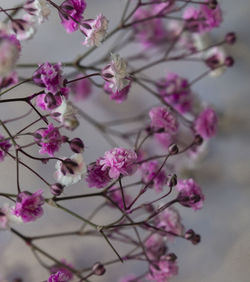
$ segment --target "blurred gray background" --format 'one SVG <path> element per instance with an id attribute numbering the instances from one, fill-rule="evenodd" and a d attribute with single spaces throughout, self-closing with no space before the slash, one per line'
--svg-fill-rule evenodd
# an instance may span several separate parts
<path id="1" fill-rule="evenodd" d="M 237 33 L 238 43 L 229 50 L 235 59 L 236 65 L 219 78 L 206 78 L 195 85 L 194 90 L 207 102 L 212 103 L 219 112 L 221 117 L 218 135 L 210 144 L 208 154 L 195 173 L 196 180 L 202 185 L 206 198 L 204 208 L 198 212 L 187 209 L 180 209 L 183 219 L 183 224 L 196 230 L 202 237 L 202 243 L 194 246 L 185 241 L 176 240 L 169 248 L 177 254 L 180 270 L 178 276 L 170 281 L 177 282 L 249 282 L 250 278 L 250 186 L 250 132 L 250 117 L 249 113 L 250 99 L 250 34 L 249 30 L 250 0 L 220 0 L 224 16 L 222 27 L 213 33 L 215 40 L 223 38 L 226 32 L 233 31 Z M 53 11 L 48 21 L 38 28 L 38 32 L 32 40 L 24 42 L 20 63 L 40 63 L 46 61 L 70 61 L 87 49 L 81 45 L 82 37 L 80 31 L 68 36 L 60 24 L 57 14 Z M 0 232 L 0 273 L 8 282 L 19 276 L 28 282 L 40 282 L 48 277 L 47 271 L 41 268 L 25 244 L 8 232 Z M 78 267 L 83 267 L 98 260 L 109 260 L 115 256 L 101 239 L 97 241 L 89 238 L 69 238 L 52 239 L 38 242 L 40 246 L 55 254 L 59 259 L 64 257 Z M 122 105 L 111 103 L 107 97 L 97 90 L 91 101 L 80 105 L 84 110 L 92 114 L 97 119 L 109 120 L 117 116 L 124 117 L 137 112 L 139 106 L 143 109 L 156 102 L 150 97 L 145 99 L 145 104 L 141 106 L 141 95 L 145 95 L 141 89 L 134 88 L 133 95 Z M 45 216 L 35 223 L 16 227 L 25 234 L 33 234 L 75 229 L 80 225 L 75 219 L 53 208 L 47 207 Z M 85 159 L 88 164 L 110 147 L 101 136 L 97 136 L 93 128 L 83 122 L 82 126 L 74 132 L 74 136 L 82 137 L 86 145 Z M 87 17 L 93 17 L 100 12 L 109 18 L 111 27 L 115 23 L 126 0 L 88 0 Z M 129 262 L 122 265 L 116 264 L 109 267 L 106 275 L 92 281 L 118 281 L 119 277 L 128 273 L 144 273 L 145 264 Z M 15 192 L 15 164 L 11 159 L 0 164 L 1 192 Z M 180 74 L 190 78 L 196 77 L 202 68 L 193 66 L 191 73 L 189 64 L 179 66 L 168 64 L 151 70 L 146 73 L 153 76 L 159 71 L 163 72 L 180 70 Z M 40 181 L 22 168 L 22 186 L 32 191 L 43 188 Z M 74 203 L 64 203 L 68 207 L 77 210 L 87 217 L 96 201 L 76 200 Z M 7 109 L 1 106 L 1 119 L 10 116 L 10 112 L 18 114 L 28 110 L 25 105 L 9 104 Z M 49 181 L 53 179 L 51 173 L 54 169 L 54 163 L 44 167 L 32 161 L 32 166 L 45 175 L 50 175 Z M 11 96 L 24 96 L 38 89 L 31 86 L 23 86 L 12 92 Z M 66 194 L 77 194 L 88 188 L 80 184 L 73 187 Z M 1 6 L 6 8 L 20 1 L 0 0 Z M 106 213 L 97 217 L 100 222 L 107 220 Z M 31 70 L 22 70 L 21 75 L 29 77 Z M 86 61 L 91 61 L 95 54 Z M 66 149 L 65 155 L 71 152 Z M 93 110 L 98 106 L 98 112 Z"/>

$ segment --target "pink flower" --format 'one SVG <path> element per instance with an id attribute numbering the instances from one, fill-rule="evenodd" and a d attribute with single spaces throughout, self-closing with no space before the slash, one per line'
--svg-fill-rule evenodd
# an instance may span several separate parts
<path id="1" fill-rule="evenodd" d="M 101 188 L 105 187 L 111 180 L 111 179 L 109 176 L 108 170 L 102 170 L 102 165 L 100 165 L 100 160 L 99 158 L 96 162 L 96 163 L 88 165 L 87 172 L 86 182 L 88 183 L 88 187 L 92 187 Z"/>
<path id="2" fill-rule="evenodd" d="M 219 4 L 216 5 L 218 6 L 214 9 L 209 8 L 207 4 L 208 2 L 207 0 L 206 3 L 200 5 L 199 9 L 197 9 L 193 7 L 189 7 L 185 9 L 183 16 L 184 20 L 186 20 L 186 24 L 188 29 L 193 32 L 197 32 L 202 33 L 211 31 L 214 28 L 219 27 L 222 21 L 222 15 L 221 10 Z"/>
<path id="3" fill-rule="evenodd" d="M 4 209 L 0 208 L 0 230 L 1 228 L 5 229 L 6 228 L 8 223 L 8 219 Z"/>
<path id="4" fill-rule="evenodd" d="M 158 215 L 156 218 L 156 223 L 158 228 L 163 229 L 168 232 L 180 235 L 183 233 L 183 226 L 181 223 L 181 219 L 180 215 L 177 210 L 171 207 L 169 207 L 159 214 Z M 168 238 L 172 238 L 170 233 L 168 236 Z"/>
<path id="5" fill-rule="evenodd" d="M 129 85 L 130 81 L 129 79 L 129 75 L 127 71 L 127 66 L 125 60 L 118 55 L 111 54 L 112 62 L 102 69 L 102 76 L 105 81 L 109 82 L 109 86 L 111 87 L 114 92 L 119 91 L 120 91 L 124 88 Z"/>
<path id="6" fill-rule="evenodd" d="M 145 243 L 145 245 L 147 252 L 148 257 L 152 260 L 159 260 L 161 256 L 165 254 L 167 250 L 167 247 L 165 242 L 164 241 L 163 236 L 162 236 L 157 233 L 155 233 L 149 237 Z"/>
<path id="7" fill-rule="evenodd" d="M 50 124 L 49 124 L 47 128 L 42 128 L 36 131 L 35 136 L 35 138 L 37 142 L 37 144 L 41 146 L 41 148 L 39 151 L 40 154 L 47 154 L 52 157 L 54 156 L 55 152 L 59 151 L 59 149 L 62 143 L 62 136 L 61 136 L 58 128 L 54 127 L 52 123 Z"/>
<path id="8" fill-rule="evenodd" d="M 91 19 L 85 20 L 81 22 L 80 29 L 82 32 L 86 37 L 84 43 L 83 41 L 83 45 L 85 45 L 89 47 L 94 46 L 99 46 L 104 38 L 106 34 L 108 26 L 108 21 L 106 17 L 101 14 L 99 15 L 98 15 L 96 19 Z"/>
<path id="9" fill-rule="evenodd" d="M 149 115 L 151 119 L 151 126 L 156 129 L 163 129 L 167 132 L 172 133 L 170 134 L 176 133 L 178 126 L 178 124 L 176 118 L 169 112 L 167 108 L 163 106 L 158 106 L 160 107 L 155 107 L 150 110 Z"/>
<path id="10" fill-rule="evenodd" d="M 16 205 L 14 210 L 13 213 L 17 216 L 22 218 L 23 222 L 28 222 L 35 221 L 35 220 L 43 215 L 43 210 L 42 206 L 44 203 L 44 199 L 42 195 L 43 191 L 44 190 L 38 190 L 38 191 L 32 194 L 31 193 L 26 191 L 19 194 L 16 201 Z"/>
<path id="11" fill-rule="evenodd" d="M 194 210 L 197 210 L 202 208 L 203 207 L 204 197 L 200 187 L 198 185 L 194 180 L 190 178 L 191 179 L 178 180 L 178 182 L 176 188 L 179 193 L 178 197 L 179 201 L 183 206 L 190 207 Z"/>
<path id="12" fill-rule="evenodd" d="M 161 192 L 163 189 L 164 185 L 166 185 L 168 178 L 166 175 L 166 174 L 163 169 L 157 174 L 158 171 L 160 167 L 157 161 L 153 160 L 154 161 L 145 162 L 141 165 L 140 169 L 142 174 L 142 178 L 145 183 L 148 183 L 152 181 L 151 187 L 154 187 L 157 192 Z"/>
<path id="13" fill-rule="evenodd" d="M 131 81 L 129 81 L 129 84 L 125 87 L 119 91 L 120 90 L 113 91 L 111 86 L 113 85 L 108 82 L 105 82 L 104 86 L 104 90 L 110 95 L 110 99 L 116 101 L 117 103 L 121 103 L 126 100 L 131 86 Z"/>
<path id="14" fill-rule="evenodd" d="M 6 138 L 0 134 L 0 162 L 2 162 L 4 159 L 6 155 L 6 151 L 7 153 L 9 149 L 10 149 L 11 145 L 9 140 L 5 140 L 1 141 L 1 139 L 2 139 Z"/>
<path id="15" fill-rule="evenodd" d="M 197 118 L 194 123 L 194 127 L 197 134 L 201 135 L 204 139 L 208 139 L 214 136 L 215 136 L 216 132 L 217 122 L 217 117 L 215 112 L 213 109 L 208 107 L 209 108 L 207 108 L 201 112 Z"/>
<path id="16" fill-rule="evenodd" d="M 9 87 L 17 83 L 18 83 L 18 76 L 16 72 L 14 71 L 10 73 L 6 76 L 2 77 L 0 75 L 0 89 Z"/>
<path id="17" fill-rule="evenodd" d="M 61 22 L 66 30 L 66 32 L 71 33 L 77 30 L 79 26 L 79 24 L 83 18 L 83 14 L 86 8 L 86 4 L 85 0 L 67 0 L 62 3 L 60 7 L 62 11 L 62 12 L 58 14 L 60 15 L 62 22 Z"/>
<path id="18" fill-rule="evenodd" d="M 161 144 L 163 148 L 168 149 L 169 146 L 173 143 L 173 139 L 171 134 L 167 133 L 163 132 L 165 133 L 158 133 L 154 134 L 154 136 L 158 143 Z"/>
<path id="19" fill-rule="evenodd" d="M 54 265 L 50 268 L 50 273 L 52 274 L 49 278 L 48 282 L 63 282 L 70 281 L 72 278 L 73 280 L 73 273 L 69 270 L 63 266 L 61 265 L 56 265 L 58 264 Z M 65 259 L 62 259 L 61 262 L 70 267 L 72 267 L 72 265 L 68 263 L 67 262 Z"/>
<path id="20" fill-rule="evenodd" d="M 162 256 L 160 260 L 157 264 L 157 267 L 151 264 L 150 267 L 150 272 L 148 276 L 148 278 L 150 281 L 161 282 L 168 282 L 170 278 L 171 278 L 178 273 L 178 267 L 176 264 L 176 262 L 168 261 L 166 257 L 164 256 Z"/>
<path id="21" fill-rule="evenodd" d="M 191 110 L 192 104 L 192 100 L 191 91 L 189 87 L 189 84 L 187 80 L 174 73 L 169 73 L 166 78 L 162 80 L 157 84 L 160 95 L 164 97 L 165 101 L 170 104 L 177 110 L 181 113 L 185 113 Z"/>
<path id="22" fill-rule="evenodd" d="M 51 111 L 52 110 L 57 108 L 61 105 L 63 101 L 62 97 L 59 93 L 57 94 L 47 93 L 49 94 L 41 94 L 37 96 L 36 101 L 36 105 L 43 110 Z"/>
<path id="23" fill-rule="evenodd" d="M 90 95 L 92 91 L 92 85 L 89 79 L 82 79 L 70 84 L 70 87 L 72 91 L 72 95 L 75 101 L 82 101 L 88 98 Z M 82 77 L 82 75 L 79 75 L 75 77 L 78 78 Z"/>
<path id="24" fill-rule="evenodd" d="M 38 66 L 40 67 L 34 72 L 32 77 L 34 82 L 38 85 L 45 88 L 45 92 L 55 94 L 62 91 L 63 85 L 62 71 L 61 64 L 59 63 L 53 65 L 47 62 Z M 63 90 L 63 94 L 65 95 L 64 88 Z"/>
<path id="25" fill-rule="evenodd" d="M 63 271 L 60 270 L 55 273 L 50 275 L 49 280 L 48 278 L 47 282 L 67 282 L 71 280 L 71 278 L 69 278 L 69 276 Z"/>
<path id="26" fill-rule="evenodd" d="M 99 163 L 102 167 L 102 170 L 108 170 L 110 179 L 111 178 L 117 178 L 121 175 L 125 175 L 124 176 L 133 174 L 135 171 L 136 167 L 135 163 L 137 159 L 137 155 L 134 151 L 130 149 L 120 148 L 114 148 L 109 151 L 105 152 L 104 157 L 100 159 Z"/>

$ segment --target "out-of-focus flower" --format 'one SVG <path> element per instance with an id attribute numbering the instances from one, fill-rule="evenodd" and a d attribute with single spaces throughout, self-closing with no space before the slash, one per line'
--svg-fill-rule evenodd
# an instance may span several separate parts
<path id="1" fill-rule="evenodd" d="M 129 81 L 129 84 L 127 86 L 120 90 L 113 91 L 112 88 L 112 83 L 108 82 L 105 82 L 104 86 L 104 90 L 110 95 L 110 99 L 116 101 L 117 103 L 121 103 L 127 99 L 128 95 L 131 85 L 131 81 Z"/>
<path id="2" fill-rule="evenodd" d="M 104 157 L 100 159 L 99 163 L 102 167 L 102 170 L 108 170 L 110 179 L 111 178 L 117 178 L 121 175 L 130 175 L 134 173 L 136 169 L 136 167 L 135 163 L 137 159 L 137 155 L 134 151 L 130 149 L 120 148 L 114 148 L 109 151 L 105 152 Z"/>
<path id="3" fill-rule="evenodd" d="M 61 22 L 64 27 L 66 31 L 66 32 L 71 33 L 77 30 L 78 30 L 80 22 L 82 21 L 84 12 L 86 7 L 86 3 L 85 0 L 66 0 L 60 5 L 61 12 L 59 12 L 60 17 L 62 21 Z"/>
<path id="4" fill-rule="evenodd" d="M 9 87 L 17 83 L 18 83 L 18 76 L 16 72 L 14 71 L 10 73 L 7 76 L 3 77 L 0 76 L 0 89 Z"/>
<path id="5" fill-rule="evenodd" d="M 17 39 L 21 41 L 23 40 L 27 40 L 32 38 L 36 31 L 35 24 L 36 26 L 36 19 L 32 16 L 28 14 L 24 14 L 22 18 L 13 20 L 11 22 L 11 27 L 14 32 L 16 35 Z"/>
<path id="6" fill-rule="evenodd" d="M 156 129 L 163 129 L 167 132 L 172 134 L 176 133 L 176 132 L 178 128 L 178 123 L 176 119 L 173 115 L 167 108 L 163 106 L 158 106 L 160 107 L 155 107 L 150 110 L 149 115 L 151 119 L 151 126 Z"/>
<path id="7" fill-rule="evenodd" d="M 79 182 L 83 177 L 86 172 L 86 166 L 84 162 L 82 154 L 75 154 L 69 158 L 62 161 L 57 161 L 56 166 L 56 171 L 54 175 L 57 182 L 65 186 L 68 186 Z"/>
<path id="8" fill-rule="evenodd" d="M 134 282 L 135 280 L 135 278 L 137 282 L 142 282 L 142 280 L 137 278 L 134 274 L 129 274 L 119 279 L 119 282 Z"/>
<path id="9" fill-rule="evenodd" d="M 16 205 L 14 211 L 13 209 L 13 213 L 17 216 L 22 218 L 23 222 L 28 222 L 35 221 L 35 220 L 43 215 L 43 210 L 42 206 L 44 203 L 44 199 L 42 195 L 43 191 L 44 190 L 38 190 L 38 191 L 32 194 L 31 193 L 26 191 L 24 192 L 19 193 L 16 201 Z"/>
<path id="10" fill-rule="evenodd" d="M 145 245 L 147 252 L 148 257 L 152 260 L 159 260 L 161 256 L 162 256 L 166 253 L 167 249 L 166 243 L 165 242 L 163 236 L 157 233 L 155 233 L 149 237 L 145 243 Z"/>
<path id="11" fill-rule="evenodd" d="M 192 178 L 188 179 L 178 180 L 178 182 L 176 188 L 179 193 L 178 198 L 180 203 L 184 206 L 190 207 L 194 210 L 197 210 L 202 208 L 203 207 L 204 197 L 200 187 L 198 185 Z"/>
<path id="12" fill-rule="evenodd" d="M 98 15 L 96 19 L 92 19 L 84 20 L 81 22 L 80 29 L 82 32 L 86 37 L 82 45 L 86 45 L 88 47 L 95 46 L 99 46 L 104 38 L 106 34 L 108 27 L 108 21 L 106 17 L 101 14 L 99 15 Z"/>
<path id="13" fill-rule="evenodd" d="M 197 134 L 198 134 L 205 139 L 208 139 L 214 136 L 215 136 L 216 132 L 217 122 L 217 116 L 215 112 L 212 108 L 208 107 L 207 107 L 200 113 L 194 123 L 194 128 Z"/>
<path id="14" fill-rule="evenodd" d="M 71 280 L 72 278 L 73 280 L 73 273 L 68 269 L 61 265 L 54 264 L 50 269 L 50 273 L 52 274 L 49 279 L 52 279 L 47 281 L 51 282 L 66 282 Z M 66 263 L 68 262 L 64 259 L 60 261 L 69 267 L 72 267 L 72 265 L 68 263 Z"/>
<path id="15" fill-rule="evenodd" d="M 110 83 L 109 87 L 110 86 L 114 92 L 119 91 L 121 91 L 124 87 L 128 86 L 130 82 L 129 77 L 129 75 L 127 71 L 127 66 L 125 60 L 118 55 L 112 54 L 111 55 L 111 59 L 112 59 L 111 63 L 106 66 L 102 71 L 102 76 L 104 80 Z"/>
<path id="16" fill-rule="evenodd" d="M 50 275 L 50 276 L 47 281 L 48 282 L 67 282 L 71 280 L 69 277 L 64 271 L 60 270 L 55 273 Z"/>
<path id="17" fill-rule="evenodd" d="M 113 188 L 109 189 L 109 193 L 108 195 L 113 201 L 114 202 L 118 205 L 120 209 L 124 210 L 125 209 L 123 201 L 122 193 L 121 192 L 120 187 L 111 187 Z M 128 207 L 131 202 L 131 198 L 128 194 L 124 193 L 124 199 L 126 207 Z M 109 202 L 110 206 L 115 207 L 112 203 Z"/>
<path id="18" fill-rule="evenodd" d="M 204 55 L 204 59 L 206 64 L 211 70 L 209 74 L 209 75 L 213 77 L 217 77 L 223 74 L 226 69 L 225 62 L 226 58 L 226 54 L 224 49 L 221 47 L 212 47 L 214 48 L 210 48 Z"/>
<path id="19" fill-rule="evenodd" d="M 36 131 L 35 135 L 35 139 L 37 143 L 37 144 L 41 146 L 41 148 L 39 151 L 40 154 L 47 154 L 52 157 L 54 156 L 55 152 L 59 151 L 59 149 L 62 143 L 62 136 L 61 136 L 58 128 L 56 127 L 51 123 L 52 124 L 49 124 L 47 128 L 42 128 Z"/>
<path id="20" fill-rule="evenodd" d="M 72 95 L 75 101 L 82 101 L 88 98 L 90 95 L 92 91 L 92 85 L 89 79 L 85 78 L 87 79 L 81 79 L 75 82 L 70 84 L 70 87 L 72 91 Z M 78 75 L 76 78 L 76 79 L 82 77 L 82 75 Z"/>
<path id="21" fill-rule="evenodd" d="M 26 12 L 34 17 L 38 23 L 39 24 L 43 23 L 46 18 L 47 20 L 50 13 L 50 10 L 46 0 L 26 0 L 26 1 L 23 7 Z"/>

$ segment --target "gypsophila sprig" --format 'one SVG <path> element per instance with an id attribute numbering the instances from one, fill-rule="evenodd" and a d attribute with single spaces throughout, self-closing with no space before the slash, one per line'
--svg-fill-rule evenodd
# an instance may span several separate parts
<path id="1" fill-rule="evenodd" d="M 172 242 L 179 238 L 197 245 L 201 240 L 201 236 L 186 225 L 177 206 L 197 211 L 204 207 L 205 194 L 199 184 L 199 175 L 195 173 L 197 161 L 204 152 L 209 140 L 216 135 L 218 119 L 215 108 L 194 91 L 193 86 L 204 78 L 212 79 L 221 75 L 235 63 L 224 46 L 236 43 L 236 34 L 230 31 L 222 39 L 215 42 L 210 34 L 223 23 L 222 9 L 217 1 L 137 0 L 124 0 L 112 19 L 97 8 L 93 14 L 94 3 L 87 0 L 67 0 L 63 1 L 45 0 L 23 0 L 12 8 L 9 0 L 0 7 L 0 104 L 5 107 L 6 115 L 1 114 L 0 159 L 2 170 L 6 161 L 13 164 L 11 174 L 15 180 L 15 184 L 0 192 L 1 199 L 5 200 L 0 205 L 0 231 L 6 231 L 23 240 L 37 262 L 36 268 L 32 265 L 33 281 L 63 282 L 70 281 L 91 281 L 97 276 L 103 276 L 104 281 L 110 265 L 124 261 L 145 262 L 143 271 L 131 263 L 131 274 L 119 277 L 115 276 L 114 281 L 126 282 L 143 281 L 166 282 L 179 273 L 178 258 L 182 253 L 175 254 Z M 48 29 L 56 21 L 65 38 L 65 47 L 70 42 L 75 48 L 68 47 L 64 57 L 57 35 L 48 38 L 44 33 L 42 40 L 50 40 L 51 48 L 48 52 L 48 58 L 42 58 L 37 50 L 31 57 L 31 62 L 24 63 L 22 59 L 27 57 L 25 41 L 29 40 L 30 47 L 33 43 L 32 39 L 40 36 L 40 25 L 46 24 Z M 198 74 L 195 67 L 184 73 L 186 62 L 200 64 L 204 72 Z M 57 240 L 63 246 L 58 253 L 55 246 L 50 247 L 48 238 Z M 174 61 L 183 67 L 182 74 L 171 68 Z M 27 185 L 29 174 L 38 179 L 34 185 Z M 40 267 L 48 271 L 47 276 L 37 277 Z M 63 213 L 67 214 L 59 225 L 54 222 Z M 88 236 L 99 243 L 88 245 Z M 109 256 L 100 249 L 100 243 L 109 251 Z M 25 96 L 18 95 L 21 87 L 25 88 Z M 20 114 L 21 105 L 29 108 Z M 73 244 L 72 236 L 77 242 L 77 251 Z M 105 111 L 111 120 L 101 116 Z M 44 240 L 39 247 L 36 240 Z M 105 5 L 112 5 L 110 0 L 106 0 Z M 11 105 L 17 105 L 17 114 Z M 70 37 L 73 32 L 81 36 Z M 22 225 L 21 232 L 16 222 Z M 50 59 L 61 57 L 60 61 Z M 22 72 L 25 67 L 30 72 Z M 12 267 L 10 258 L 8 268 Z M 160 71 L 155 68 L 160 65 Z"/>

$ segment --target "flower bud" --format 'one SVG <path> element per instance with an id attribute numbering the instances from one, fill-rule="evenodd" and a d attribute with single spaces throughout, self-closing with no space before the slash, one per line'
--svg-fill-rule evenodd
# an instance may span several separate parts
<path id="1" fill-rule="evenodd" d="M 177 175 L 175 174 L 173 174 L 170 179 L 168 185 L 168 186 L 172 188 L 173 187 L 177 185 Z"/>
<path id="2" fill-rule="evenodd" d="M 203 139 L 200 135 L 196 135 L 194 140 L 194 144 L 198 146 L 199 146 L 203 143 Z"/>
<path id="3" fill-rule="evenodd" d="M 191 240 L 192 244 L 196 245 L 196 244 L 200 243 L 201 239 L 201 236 L 199 234 L 195 234 L 194 238 Z"/>
<path id="4" fill-rule="evenodd" d="M 196 234 L 195 233 L 192 229 L 190 229 L 186 231 L 184 235 L 184 238 L 187 240 L 192 240 Z"/>
<path id="5" fill-rule="evenodd" d="M 169 255 L 168 253 L 166 257 L 167 261 L 175 262 L 177 258 L 177 256 L 173 253 L 169 253 Z"/>
<path id="6" fill-rule="evenodd" d="M 169 153 L 172 155 L 176 155 L 179 151 L 179 149 L 177 145 L 175 144 L 173 144 L 169 146 L 168 149 Z"/>
<path id="7" fill-rule="evenodd" d="M 233 45 L 236 41 L 236 34 L 233 32 L 229 32 L 228 34 L 227 32 L 225 39 L 226 41 L 229 45 Z"/>
<path id="8" fill-rule="evenodd" d="M 95 275 L 101 276 L 105 274 L 106 270 L 102 264 L 98 262 L 96 263 L 92 266 L 92 271 L 93 271 Z"/>
<path id="9" fill-rule="evenodd" d="M 225 61 L 225 65 L 228 67 L 232 67 L 234 64 L 234 60 L 231 56 L 227 56 L 229 57 L 226 57 Z"/>
<path id="10" fill-rule="evenodd" d="M 56 196 L 62 195 L 61 194 L 63 191 L 64 187 L 63 185 L 59 183 L 54 183 L 56 184 L 52 184 L 50 188 L 51 193 Z"/>
<path id="11" fill-rule="evenodd" d="M 71 140 L 69 144 L 70 144 L 70 147 L 72 151 L 76 153 L 80 153 L 83 152 L 84 148 L 84 144 L 80 138 L 75 138 Z"/>

